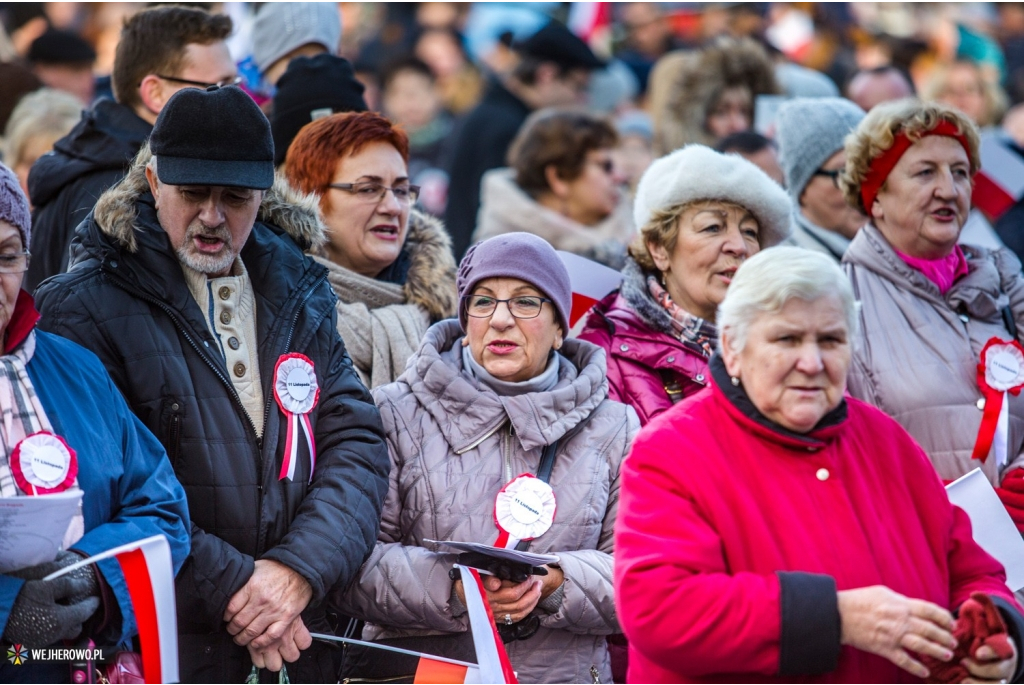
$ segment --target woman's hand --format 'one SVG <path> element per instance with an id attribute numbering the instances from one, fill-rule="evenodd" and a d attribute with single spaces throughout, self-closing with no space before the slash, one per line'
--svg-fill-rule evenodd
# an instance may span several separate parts
<path id="1" fill-rule="evenodd" d="M 929 672 L 927 668 L 907 652 L 928 655 L 945 662 L 952 658 L 957 642 L 952 634 L 954 620 L 950 612 L 930 602 L 908 598 L 882 585 L 838 592 L 838 606 L 841 622 L 841 643 L 881 656 L 919 678 L 928 678 Z"/>
<path id="2" fill-rule="evenodd" d="M 564 581 L 564 573 L 560 568 L 547 565 L 543 566 L 548 570 L 548 574 L 540 577 L 543 583 L 541 591 L 541 599 L 545 599 L 560 587 Z"/>
<path id="3" fill-rule="evenodd" d="M 969 677 L 961 682 L 968 683 L 1008 683 L 1016 671 L 1018 655 L 1015 646 L 1011 639 L 1010 644 L 1014 654 L 1008 659 L 1000 661 L 992 648 L 986 645 L 978 649 L 974 659 L 964 659 L 962 663 L 969 673 Z"/>
<path id="4" fill-rule="evenodd" d="M 516 584 L 509 581 L 503 581 L 494 576 L 482 575 L 481 577 L 486 597 L 496 622 L 503 623 L 506 615 L 511 616 L 512 622 L 517 622 L 523 619 L 534 609 L 541 598 L 541 591 L 543 584 L 541 577 L 532 576 L 522 583 Z M 455 590 L 461 602 L 466 605 L 464 586 L 461 579 L 454 583 Z"/>

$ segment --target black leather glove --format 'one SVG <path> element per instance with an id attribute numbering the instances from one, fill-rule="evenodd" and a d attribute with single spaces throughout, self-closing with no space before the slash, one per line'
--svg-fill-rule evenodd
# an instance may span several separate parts
<path id="1" fill-rule="evenodd" d="M 43 648 L 60 640 L 76 638 L 82 631 L 83 623 L 91 617 L 100 606 L 100 598 L 89 595 L 89 579 L 69 577 L 74 573 L 50 581 L 29 580 L 22 586 L 9 615 L 3 638 L 6 642 L 23 645 L 30 648 Z M 76 602 L 69 601 L 74 597 L 86 597 Z M 96 582 L 93 575 L 92 582 Z"/>
<path id="2" fill-rule="evenodd" d="M 547 575 L 547 570 L 543 567 L 534 567 L 527 564 L 503 560 L 485 554 L 474 552 L 462 552 L 458 557 L 457 564 L 464 566 L 485 570 L 502 580 L 520 583 L 526 580 L 532 575 Z M 450 578 L 455 576 L 450 573 Z"/>
<path id="3" fill-rule="evenodd" d="M 56 571 L 81 561 L 83 557 L 71 551 L 60 551 L 54 561 L 46 562 L 8 573 L 9 575 L 27 580 L 39 580 Z M 85 582 L 84 589 L 82 593 L 69 597 L 67 603 L 72 604 L 77 603 L 89 597 L 100 597 L 100 591 L 99 585 L 96 575 L 96 569 L 94 565 L 87 565 L 68 573 L 65 577 L 79 579 Z"/>

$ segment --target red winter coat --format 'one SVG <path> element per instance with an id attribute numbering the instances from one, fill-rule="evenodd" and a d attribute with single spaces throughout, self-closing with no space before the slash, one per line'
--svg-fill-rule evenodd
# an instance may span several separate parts
<path id="1" fill-rule="evenodd" d="M 870 406 L 852 398 L 828 416 L 833 424 L 803 436 L 782 433 L 754 410 L 741 389 L 721 386 L 720 360 L 711 361 L 718 384 L 675 407 L 641 431 L 624 466 L 616 531 L 615 582 L 618 617 L 630 644 L 629 682 L 904 682 L 917 680 L 885 659 L 840 644 L 836 591 L 877 585 L 954 610 L 975 590 L 992 594 L 1005 617 L 1021 627 L 1020 609 L 1006 586 L 1003 567 L 974 543 L 966 514 L 952 506 L 925 453 L 896 422 Z"/>
<path id="2" fill-rule="evenodd" d="M 596 344 L 606 350 L 610 398 L 632 406 L 636 410 L 642 425 L 673 406 L 673 401 L 666 390 L 662 372 L 667 372 L 678 382 L 683 399 L 698 392 L 706 386 L 708 375 L 706 358 L 684 347 L 679 339 L 667 333 L 656 330 L 638 314 L 622 294 L 615 291 L 591 309 L 579 338 Z"/>

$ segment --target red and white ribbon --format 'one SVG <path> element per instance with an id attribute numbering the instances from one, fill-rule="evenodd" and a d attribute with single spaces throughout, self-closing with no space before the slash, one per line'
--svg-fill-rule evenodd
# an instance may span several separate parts
<path id="1" fill-rule="evenodd" d="M 993 445 L 998 467 L 1005 465 L 1008 428 L 1008 408 L 1007 393 L 1017 396 L 1024 387 L 1024 347 L 1016 340 L 1009 342 L 992 337 L 981 351 L 981 361 L 978 366 L 978 385 L 985 401 L 983 417 L 971 458 L 985 462 Z"/>
<path id="2" fill-rule="evenodd" d="M 525 473 L 515 478 L 504 486 L 498 493 L 495 503 L 494 517 L 499 533 L 495 546 L 510 549 L 514 547 L 522 540 L 532 540 L 546 532 L 552 525 L 556 509 L 556 498 L 553 490 L 548 484 L 531 474 Z"/>
<path id="3" fill-rule="evenodd" d="M 78 470 L 77 457 L 76 453 L 63 438 L 47 431 L 40 431 L 26 437 L 15 446 L 11 454 L 10 464 L 13 477 L 20 489 L 28 495 L 42 495 L 62 492 L 73 486 Z"/>
<path id="4" fill-rule="evenodd" d="M 290 353 L 281 356 L 275 366 L 274 395 L 278 405 L 288 419 L 285 448 L 279 480 L 285 479 L 294 480 L 296 465 L 298 458 L 298 435 L 300 428 L 305 436 L 310 456 L 309 480 L 312 480 L 316 460 L 315 442 L 309 418 L 309 414 L 318 402 L 319 389 L 312 360 L 299 353 Z"/>

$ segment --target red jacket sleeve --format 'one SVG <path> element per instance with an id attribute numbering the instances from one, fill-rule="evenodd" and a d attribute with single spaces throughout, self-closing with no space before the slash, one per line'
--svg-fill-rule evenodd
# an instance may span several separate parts
<path id="1" fill-rule="evenodd" d="M 719 535 L 702 517 L 682 482 L 679 466 L 664 456 L 682 450 L 677 430 L 663 421 L 641 435 L 624 464 L 615 545 L 615 581 L 619 620 L 632 647 L 662 668 L 696 677 L 707 674 L 747 672 L 767 675 L 779 672 L 780 646 L 780 582 L 777 576 L 727 572 Z"/>

